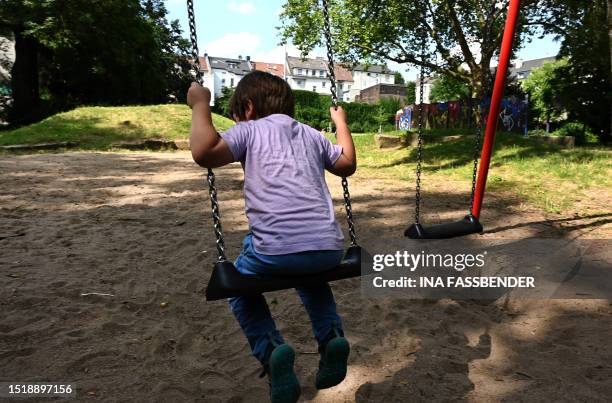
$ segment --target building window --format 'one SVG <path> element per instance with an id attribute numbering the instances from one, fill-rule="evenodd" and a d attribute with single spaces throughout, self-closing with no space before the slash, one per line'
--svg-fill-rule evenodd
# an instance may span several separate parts
<path id="1" fill-rule="evenodd" d="M 224 85 L 226 81 L 224 77 L 221 81 L 222 87 Z"/>
<path id="2" fill-rule="evenodd" d="M 326 82 L 324 81 L 322 81 L 322 88 L 325 88 L 326 86 Z"/>
<path id="3" fill-rule="evenodd" d="M 339 85 L 339 89 L 342 90 L 343 90 L 343 85 L 341 82 Z"/>
<path id="4" fill-rule="evenodd" d="M 315 70 L 311 70 L 311 75 L 314 76 L 316 75 L 316 71 Z"/>
<path id="5" fill-rule="evenodd" d="M 324 76 L 324 71 L 322 70 L 319 71 L 319 76 L 322 77 Z"/>
<path id="6" fill-rule="evenodd" d="M 234 80 L 233 76 L 230 80 L 230 86 L 233 87 L 234 87 Z"/>
<path id="7" fill-rule="evenodd" d="M 315 86 L 313 86 L 312 89 L 313 92 L 316 92 L 317 87 Z"/>

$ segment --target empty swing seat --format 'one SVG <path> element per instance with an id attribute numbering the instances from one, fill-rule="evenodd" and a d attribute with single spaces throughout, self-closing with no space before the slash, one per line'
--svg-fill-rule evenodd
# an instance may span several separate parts
<path id="1" fill-rule="evenodd" d="M 468 215 L 459 221 L 428 226 L 425 227 L 420 224 L 413 224 L 405 231 L 404 235 L 412 239 L 445 239 L 483 232 L 483 226 L 475 216 Z"/>
<path id="2" fill-rule="evenodd" d="M 216 262 L 206 290 L 206 300 L 210 301 L 245 295 L 257 295 L 268 292 L 323 283 L 361 276 L 362 250 L 361 246 L 350 246 L 347 251 L 341 263 L 337 266 L 327 271 L 304 275 L 290 275 L 271 277 L 260 277 L 252 275 L 243 275 L 236 268 L 232 262 L 226 261 Z"/>

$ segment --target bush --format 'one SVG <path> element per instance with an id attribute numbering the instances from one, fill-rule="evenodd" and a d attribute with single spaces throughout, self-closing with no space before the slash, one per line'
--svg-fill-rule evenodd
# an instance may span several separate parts
<path id="1" fill-rule="evenodd" d="M 350 122 L 349 124 L 349 128 L 352 133 L 360 133 L 365 131 L 363 129 L 359 122 Z"/>
<path id="2" fill-rule="evenodd" d="M 587 126 L 581 123 L 575 122 L 567 123 L 552 133 L 553 136 L 575 136 L 575 145 L 580 145 L 593 144 L 598 142 L 598 139 Z"/>
<path id="3" fill-rule="evenodd" d="M 349 128 L 354 132 L 376 132 L 381 123 L 384 130 L 393 130 L 395 113 L 400 107 L 399 101 L 395 99 L 383 99 L 376 104 L 354 103 L 340 103 L 348 114 Z M 311 91 L 298 90 L 294 90 L 295 99 L 296 101 L 295 116 L 296 120 L 309 125 L 317 129 L 327 129 L 330 120 L 329 113 L 329 108 L 331 104 L 331 97 L 326 95 L 321 95 Z"/>
<path id="4" fill-rule="evenodd" d="M 528 134 L 531 136 L 546 136 L 551 134 L 547 132 L 543 129 L 532 129 L 528 131 Z"/>

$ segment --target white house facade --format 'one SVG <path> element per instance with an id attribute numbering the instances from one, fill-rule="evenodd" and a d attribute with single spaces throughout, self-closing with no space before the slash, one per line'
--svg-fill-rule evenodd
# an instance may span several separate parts
<path id="1" fill-rule="evenodd" d="M 285 69 L 286 75 L 286 79 L 292 89 L 312 91 L 320 94 L 329 95 L 331 94 L 329 81 L 327 71 L 327 63 L 323 58 L 309 59 L 301 59 L 297 57 L 287 56 Z"/>
<path id="2" fill-rule="evenodd" d="M 395 77 L 392 71 L 389 70 L 386 66 L 376 65 L 367 66 L 363 65 L 357 65 L 352 70 L 353 84 L 349 92 L 348 97 L 353 102 L 359 95 L 361 90 L 371 87 L 378 84 L 395 84 Z"/>
<path id="3" fill-rule="evenodd" d="M 328 62 L 321 57 L 302 59 L 298 57 L 286 56 L 284 65 L 278 65 L 271 63 L 251 61 L 249 55 L 244 59 L 240 56 L 236 59 L 209 56 L 206 54 L 200 58 L 204 80 L 204 85 L 209 88 L 213 96 L 211 102 L 214 106 L 214 100 L 222 94 L 223 87 L 235 87 L 244 75 L 254 70 L 267 71 L 285 79 L 292 89 L 311 91 L 324 95 L 331 95 L 328 73 Z M 395 75 L 385 66 L 374 65 L 368 66 L 359 65 L 352 69 L 347 68 L 341 65 L 336 65 L 334 70 L 337 82 L 337 93 L 340 100 L 347 102 L 353 102 L 363 89 L 379 84 L 395 84 Z"/>
<path id="4" fill-rule="evenodd" d="M 223 88 L 228 87 L 235 88 L 238 83 L 244 75 L 248 74 L 252 69 L 249 55 L 244 60 L 240 55 L 238 59 L 226 58 L 207 56 L 208 62 L 212 72 L 214 92 L 216 97 L 219 97 L 222 93 Z"/>

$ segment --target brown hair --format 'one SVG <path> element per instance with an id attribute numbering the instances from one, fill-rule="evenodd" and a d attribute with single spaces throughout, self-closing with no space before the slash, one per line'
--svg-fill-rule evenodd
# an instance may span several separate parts
<path id="1" fill-rule="evenodd" d="M 230 101 L 229 108 L 230 115 L 242 121 L 247 119 L 246 114 L 248 103 L 251 102 L 253 106 L 254 119 L 263 118 L 272 114 L 283 114 L 294 117 L 295 101 L 294 94 L 286 81 L 279 77 L 263 71 L 252 71 L 244 76 L 239 82 Z"/>

